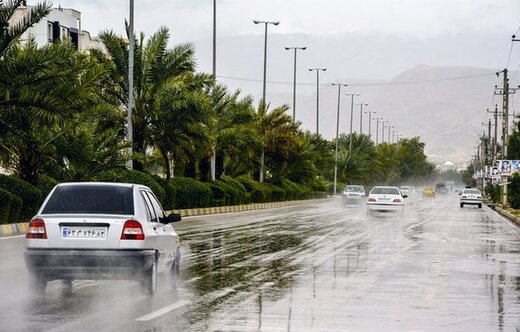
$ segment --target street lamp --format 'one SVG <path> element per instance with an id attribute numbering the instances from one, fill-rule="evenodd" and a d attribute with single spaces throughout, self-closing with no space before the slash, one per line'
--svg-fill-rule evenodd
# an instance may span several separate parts
<path id="1" fill-rule="evenodd" d="M 371 126 L 372 114 L 374 114 L 377 112 L 375 111 L 366 111 L 363 113 L 368 114 L 368 119 L 369 125 L 368 134 L 370 138 L 371 136 Z"/>
<path id="2" fill-rule="evenodd" d="M 382 123 L 383 118 L 381 117 L 375 117 L 377 118 L 373 120 L 377 120 L 376 131 L 376 145 L 380 144 L 379 143 L 379 126 L 380 120 Z"/>
<path id="3" fill-rule="evenodd" d="M 263 79 L 263 88 L 262 101 L 265 105 L 266 103 L 266 77 L 267 57 L 267 28 L 269 24 L 271 24 L 275 26 L 279 24 L 281 22 L 277 21 L 265 21 L 253 20 L 254 24 L 264 24 L 265 26 L 264 39 L 264 58 Z M 261 178 L 263 178 L 263 175 L 261 170 Z"/>
<path id="4" fill-rule="evenodd" d="M 362 103 L 358 104 L 360 105 L 360 134 L 362 134 L 362 126 L 363 120 L 362 122 L 363 114 L 363 106 L 368 106 L 368 104 L 366 103 Z"/>
<path id="5" fill-rule="evenodd" d="M 309 68 L 308 70 L 312 72 L 312 71 L 316 71 L 317 83 L 317 95 L 316 118 L 316 134 L 319 135 L 319 72 L 321 71 L 325 71 L 328 69 L 326 68 Z"/>
<path id="6" fill-rule="evenodd" d="M 348 93 L 345 95 L 351 96 L 351 102 L 350 121 L 350 125 L 349 144 L 349 154 L 351 153 L 352 147 L 352 137 L 353 119 L 353 110 L 354 100 L 354 96 L 358 96 L 361 94 L 357 93 Z"/>
<path id="7" fill-rule="evenodd" d="M 395 126 L 392 126 L 388 125 L 388 143 L 392 143 L 390 139 L 391 135 L 391 132 L 394 127 Z"/>
<path id="8" fill-rule="evenodd" d="M 389 121 L 387 120 L 383 121 L 382 122 L 382 134 L 381 139 L 383 144 L 384 143 L 385 133 L 384 135 L 385 131 L 384 130 L 386 126 L 387 126 Z"/>
<path id="9" fill-rule="evenodd" d="M 335 156 L 335 160 L 334 181 L 334 195 L 338 194 L 337 193 L 337 168 L 338 158 L 339 130 L 339 123 L 340 107 L 341 91 L 341 87 L 344 86 L 348 86 L 348 84 L 340 83 L 332 83 L 332 86 L 337 86 L 338 88 L 338 94 L 337 113 L 336 134 Z"/>
<path id="10" fill-rule="evenodd" d="M 307 47 L 285 47 L 285 50 L 294 50 L 294 65 L 293 84 L 293 122 L 297 121 L 296 120 L 295 115 L 296 117 L 296 75 L 297 71 L 296 70 L 297 54 L 297 50 L 306 50 Z"/>
<path id="11" fill-rule="evenodd" d="M 134 70 L 134 0 L 130 0 L 128 33 L 129 39 L 128 71 L 128 100 L 127 123 L 127 132 L 128 136 L 127 140 L 129 144 L 128 151 L 129 159 L 127 163 L 127 169 L 133 169 L 133 162 L 132 158 L 133 150 L 133 125 L 132 120 L 133 98 L 133 86 L 134 80 L 133 76 Z"/>

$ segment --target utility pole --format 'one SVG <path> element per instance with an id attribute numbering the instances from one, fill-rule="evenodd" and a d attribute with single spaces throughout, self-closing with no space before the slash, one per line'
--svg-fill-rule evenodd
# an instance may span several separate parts
<path id="1" fill-rule="evenodd" d="M 325 71 L 328 69 L 326 68 L 320 68 L 316 67 L 318 68 L 309 68 L 308 70 L 312 72 L 312 71 L 316 71 L 316 118 L 316 134 L 319 135 L 319 83 L 319 72 L 321 71 Z"/>
<path id="2" fill-rule="evenodd" d="M 488 108 L 486 113 L 490 113 L 494 114 L 494 135 L 492 145 L 492 156 L 491 160 L 492 162 L 492 166 L 496 166 L 495 165 L 497 154 L 497 132 L 498 110 L 498 106 L 496 103 L 494 112 L 490 112 Z"/>
<path id="3" fill-rule="evenodd" d="M 502 114 L 503 118 L 502 124 L 503 136 L 502 135 L 503 143 L 503 148 L 502 159 L 506 159 L 508 156 L 508 136 L 509 126 L 508 122 L 509 114 L 509 91 L 508 72 L 507 68 L 502 71 L 503 77 L 503 82 L 502 95 L 503 99 L 502 102 L 503 110 Z M 502 176 L 502 206 L 507 209 L 508 203 L 508 187 L 507 183 L 508 179 L 508 176 Z M 501 72 L 497 72 L 497 76 L 499 76 Z"/>
<path id="4" fill-rule="evenodd" d="M 129 17 L 130 15 L 128 28 L 129 44 L 128 67 L 128 90 L 127 123 L 127 141 L 129 144 L 128 151 L 129 159 L 127 163 L 127 169 L 133 169 L 133 127 L 132 116 L 134 104 L 133 95 L 134 90 L 133 86 L 134 82 L 134 35 L 134 0 L 130 0 Z"/>
<path id="5" fill-rule="evenodd" d="M 361 103 L 360 106 L 360 136 L 363 132 L 362 130 L 363 124 L 363 106 L 368 106 L 368 104 Z"/>
<path id="6" fill-rule="evenodd" d="M 337 110 L 336 132 L 335 153 L 335 158 L 334 179 L 334 197 L 337 193 L 337 173 L 338 167 L 337 169 L 338 155 L 339 133 L 339 123 L 340 115 L 341 93 L 341 87 L 343 86 L 347 87 L 347 84 L 341 83 L 332 83 L 332 86 L 337 86 L 338 88 Z"/>

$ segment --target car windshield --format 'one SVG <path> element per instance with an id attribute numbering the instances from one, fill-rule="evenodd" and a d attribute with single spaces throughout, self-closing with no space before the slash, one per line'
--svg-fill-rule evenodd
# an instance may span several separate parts
<path id="1" fill-rule="evenodd" d="M 382 195 L 400 195 L 400 193 L 398 189 L 396 188 L 391 188 L 379 187 L 375 187 L 371 192 L 371 194 Z"/>
<path id="2" fill-rule="evenodd" d="M 465 191 L 464 189 L 464 194 L 474 194 L 478 195 L 481 194 L 479 190 L 477 189 L 466 189 Z"/>
<path id="3" fill-rule="evenodd" d="M 58 214 L 63 213 L 72 214 L 120 214 L 129 215 L 134 214 L 133 199 L 133 192 L 131 187 L 103 185 L 76 185 L 72 186 L 61 186 L 56 189 L 45 206 L 42 212 L 44 214 Z"/>
<path id="4" fill-rule="evenodd" d="M 410 187 L 404 186 L 400 187 L 401 190 L 410 190 Z"/>
<path id="5" fill-rule="evenodd" d="M 352 192 L 359 193 L 363 193 L 364 191 L 363 187 L 359 186 L 347 186 L 345 189 L 346 192 Z"/>

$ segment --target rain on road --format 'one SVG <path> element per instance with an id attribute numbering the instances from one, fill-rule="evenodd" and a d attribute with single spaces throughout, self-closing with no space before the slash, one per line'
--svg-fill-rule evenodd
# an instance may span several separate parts
<path id="1" fill-rule="evenodd" d="M 136 283 L 121 281 L 75 281 L 72 294 L 58 281 L 50 282 L 45 296 L 37 297 L 26 288 L 28 276 L 23 262 L 24 238 L 0 238 L 0 331 L 7 331 L 279 331 L 449 331 L 511 331 L 520 328 L 520 230 L 488 208 L 459 208 L 457 195 L 449 194 L 435 198 L 410 197 L 403 217 L 367 217 L 365 207 L 344 207 L 337 198 L 305 205 L 279 209 L 187 218 L 175 226 L 182 239 L 182 264 L 180 280 L 175 290 L 164 277 L 159 281 L 158 292 L 152 299 L 142 295 Z"/>

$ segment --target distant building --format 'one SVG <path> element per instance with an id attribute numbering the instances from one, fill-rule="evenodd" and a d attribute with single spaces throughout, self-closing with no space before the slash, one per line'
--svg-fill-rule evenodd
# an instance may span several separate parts
<path id="1" fill-rule="evenodd" d="M 62 40 L 67 39 L 81 51 L 87 51 L 90 49 L 98 49 L 106 53 L 106 49 L 102 41 L 95 37 L 92 37 L 88 31 L 81 30 L 81 13 L 73 9 L 57 7 L 51 9 L 49 14 L 32 27 L 29 28 L 21 37 L 21 41 L 25 42 L 32 38 L 34 39 L 38 46 L 42 47 L 49 44 Z M 29 10 L 33 6 L 20 6 L 9 23 L 14 24 L 26 16 Z"/>

